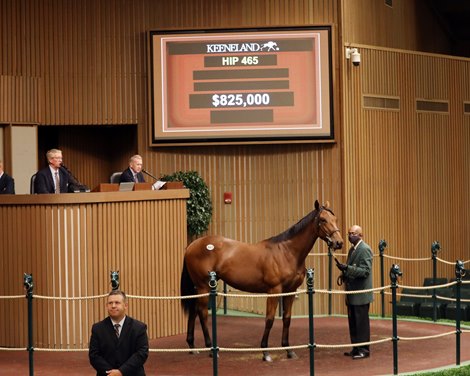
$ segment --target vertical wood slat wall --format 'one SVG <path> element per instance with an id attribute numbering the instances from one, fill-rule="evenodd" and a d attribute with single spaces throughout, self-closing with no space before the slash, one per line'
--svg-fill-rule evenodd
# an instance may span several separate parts
<path id="1" fill-rule="evenodd" d="M 379 239 L 385 238 L 389 245 L 386 254 L 404 258 L 431 258 L 431 243 L 439 240 L 442 250 L 437 256 L 452 263 L 458 260 L 467 261 L 470 238 L 468 215 L 470 204 L 468 196 L 470 169 L 470 116 L 464 114 L 464 103 L 470 99 L 470 90 L 466 84 L 470 70 L 470 60 L 365 46 L 360 46 L 362 61 L 360 67 L 347 66 L 344 72 L 344 166 L 345 222 L 358 222 L 363 225 L 366 239 L 378 244 Z M 424 277 L 432 276 L 432 261 L 393 261 L 401 265 L 403 273 L 402 285 L 421 285 Z M 400 110 L 374 109 L 364 109 L 361 102 L 364 95 L 399 97 Z M 416 99 L 449 101 L 449 113 L 417 112 Z M 438 262 L 438 275 L 449 278 L 455 277 L 454 266 Z M 386 268 L 390 269 L 391 261 L 387 260 Z M 374 309 L 378 310 L 378 301 Z"/>
<path id="2" fill-rule="evenodd" d="M 387 6 L 384 0 L 341 0 L 342 23 L 341 28 L 343 32 L 344 43 L 356 43 L 366 45 L 383 46 L 381 47 L 430 52 L 449 53 L 452 49 L 442 23 L 440 19 L 433 14 L 432 8 L 427 0 L 393 0 L 393 6 Z"/>
<path id="3" fill-rule="evenodd" d="M 315 198 L 331 201 L 344 232 L 352 222 L 361 222 L 366 233 L 366 238 L 375 250 L 379 238 L 388 240 L 390 254 L 429 255 L 430 241 L 438 239 L 449 252 L 441 257 L 450 260 L 463 254 L 461 234 L 449 228 L 448 212 L 441 207 L 446 201 L 443 193 L 462 198 L 460 209 L 454 203 L 450 206 L 466 232 L 468 220 L 468 199 L 460 193 L 458 184 L 446 185 L 446 179 L 434 179 L 429 167 L 422 169 L 423 155 L 441 135 L 434 129 L 441 115 L 415 114 L 414 107 L 415 88 L 420 87 L 422 99 L 437 85 L 444 92 L 449 85 L 432 79 L 443 71 L 436 67 L 442 64 L 450 74 L 452 97 L 468 100 L 467 88 L 461 86 L 459 76 L 469 78 L 467 60 L 455 61 L 385 49 L 364 53 L 362 66 L 355 71 L 344 59 L 343 42 L 373 44 L 399 48 L 437 48 L 423 45 L 429 38 L 418 38 L 414 1 L 410 12 L 407 7 L 412 1 L 394 1 L 394 7 L 362 6 L 363 1 L 292 0 L 181 0 L 168 2 L 142 1 L 55 1 L 30 4 L 24 1 L 0 2 L 0 38 L 3 48 L 0 52 L 0 76 L 36 77 L 42 81 L 38 100 L 41 125 L 104 125 L 137 124 L 139 152 L 143 155 L 147 169 L 157 174 L 190 169 L 198 170 L 209 184 L 214 203 L 213 223 L 208 231 L 247 241 L 256 241 L 280 232 L 309 211 Z M 335 126 L 339 143 L 335 145 L 292 145 L 162 148 L 149 148 L 146 31 L 164 29 L 286 25 L 320 25 L 333 24 L 333 42 Z M 455 115 L 464 128 L 451 138 L 444 138 L 448 151 L 451 140 L 463 143 L 462 159 L 456 162 L 439 158 L 442 154 L 432 154 L 436 165 L 462 177 L 463 186 L 468 188 L 468 116 Z M 400 97 L 400 111 L 395 112 L 362 109 L 362 97 L 365 93 Z M 429 275 L 430 268 L 411 264 L 413 281 L 420 282 L 423 274 Z M 449 243 L 445 244 L 435 227 L 447 220 Z M 223 191 L 235 192 L 232 206 L 223 205 Z M 92 172 L 80 178 L 91 186 L 99 184 Z M 91 171 L 97 162 L 84 158 L 85 171 Z M 18 119 L 4 116 L 6 110 L 0 106 L 0 118 L 12 123 Z M 439 216 L 433 210 L 436 192 L 440 197 Z M 17 94 L 9 103 L 28 103 Z M 421 60 L 434 61 L 421 72 Z M 459 108 L 457 99 L 451 102 L 451 111 Z M 435 193 L 421 183 L 437 185 Z M 318 264 L 316 276 L 323 275 L 323 266 Z M 340 311 L 344 305 L 340 300 L 333 310 Z M 325 287 L 323 276 L 316 287 Z M 80 150 L 80 143 L 66 151 Z M 324 246 L 317 243 L 318 252 L 323 252 Z M 369 24 L 360 21 L 364 19 L 377 21 Z M 291 172 L 292 183 L 284 177 Z M 425 130 L 428 124 L 434 124 L 429 132 Z M 418 132 L 417 120 L 424 130 Z M 422 140 L 417 148 L 414 140 Z"/>
<path id="4" fill-rule="evenodd" d="M 44 84 L 38 96 L 41 102 L 40 125 L 94 125 L 98 127 L 103 125 L 138 124 L 138 144 L 147 168 L 156 174 L 193 169 L 199 171 L 209 185 L 213 194 L 214 210 L 213 224 L 209 231 L 247 241 L 257 241 L 281 232 L 312 210 L 314 199 L 329 200 L 337 214 L 341 213 L 339 151 L 335 145 L 272 145 L 259 148 L 252 146 L 236 146 L 232 147 L 148 149 L 148 112 L 146 31 L 167 28 L 189 28 L 285 25 L 331 24 L 335 29 L 337 13 L 336 2 L 303 0 L 294 2 L 281 0 L 257 1 L 174 1 L 170 2 L 138 1 L 54 1 L 49 3 L 37 2 L 28 7 L 23 0 L 14 4 L 2 2 L 2 23 L 6 32 L 1 38 L 10 41 L 10 35 L 20 35 L 11 39 L 11 51 L 15 51 L 14 57 L 3 52 L 1 74 L 9 76 L 27 76 L 40 77 Z M 76 139 L 63 148 L 68 161 L 82 160 L 79 169 L 72 169 L 80 179 L 92 187 L 102 181 L 96 181 L 96 161 L 80 152 L 89 148 Z M 224 206 L 222 196 L 225 191 L 234 192 L 234 203 L 230 206 Z M 324 253 L 325 247 L 318 243 L 316 249 Z M 339 107 L 335 106 L 335 116 L 339 115 Z M 20 96 L 16 100 L 27 102 Z"/>
<path id="5" fill-rule="evenodd" d="M 269 147 L 240 146 L 230 155 L 219 156 L 217 151 L 208 155 L 200 154 L 197 160 L 192 159 L 184 149 L 176 152 L 172 163 L 184 170 L 197 170 L 204 176 L 211 189 L 215 214 L 209 232 L 252 243 L 257 242 L 279 233 L 293 225 L 312 210 L 315 199 L 323 203 L 329 200 L 336 215 L 340 217 L 340 195 L 339 186 L 333 183 L 340 179 L 331 152 L 332 145 L 291 145 L 284 147 L 282 151 Z M 313 262 L 309 258 L 309 266 L 316 268 L 316 287 L 327 287 L 327 275 L 326 258 L 321 256 Z M 229 302 L 231 309 L 254 307 L 250 311 L 262 313 L 265 308 L 265 299 L 236 299 Z M 326 296 L 318 294 L 316 305 L 317 312 L 325 312 L 327 300 Z M 313 253 L 327 253 L 326 244 L 319 239 L 313 249 Z M 301 296 L 302 312 L 298 303 L 294 308 L 294 314 L 305 314 L 306 310 L 306 297 Z M 224 204 L 223 192 L 233 192 L 233 201 L 231 205 Z M 343 305 L 341 300 L 334 300 L 339 303 L 334 307 L 340 310 Z M 217 176 L 215 181 L 210 179 Z"/>
<path id="6" fill-rule="evenodd" d="M 42 79 L 38 77 L 32 77 L 4 75 L 0 74 L 0 123 L 9 123 L 13 122 L 17 123 L 36 124 L 40 122 L 41 118 L 41 95 Z"/>
<path id="7" fill-rule="evenodd" d="M 92 324 L 106 317 L 105 299 L 47 299 L 41 297 L 68 298 L 90 297 L 110 292 L 110 271 L 115 270 L 120 272 L 121 289 L 132 295 L 148 297 L 159 296 L 179 296 L 179 277 L 187 238 L 186 227 L 186 198 L 158 199 L 153 198 L 136 201 L 58 204 L 0 205 L 0 212 L 2 247 L 0 296 L 23 295 L 22 276 L 24 272 L 32 273 L 34 281 L 34 331 L 35 347 L 60 348 L 87 348 Z M 129 298 L 129 314 L 147 323 L 149 338 L 157 338 L 181 333 L 185 326 L 179 300 L 154 300 Z M 27 310 L 26 299 L 3 299 L 0 308 L 0 318 L 2 322 L 10 322 L 0 332 L 0 342 L 1 346 L 20 347 L 27 343 Z"/>
<path id="8" fill-rule="evenodd" d="M 32 114 L 35 122 L 48 125 L 100 125 L 139 124 L 143 127 L 140 141 L 142 146 L 147 144 L 147 81 L 148 77 L 146 33 L 150 30 L 170 28 L 221 28 L 246 26 L 333 24 L 336 16 L 336 1 L 299 0 L 294 3 L 285 0 L 247 1 L 234 2 L 229 0 L 177 0 L 170 2 L 157 2 L 150 0 L 95 1 L 91 0 L 59 0 L 30 2 L 26 0 L 13 2 L 5 1 L 0 2 L 0 39 L 3 48 L 0 54 L 0 75 L 9 80 L 43 80 L 43 85 L 40 89 L 32 88 L 24 93 L 8 90 L 5 94 L 6 101 L 0 112 L 0 122 L 5 118 L 12 122 L 26 122 L 25 115 L 31 111 L 31 100 L 39 102 L 41 112 Z M 0 82 L 4 88 L 9 84 Z"/>

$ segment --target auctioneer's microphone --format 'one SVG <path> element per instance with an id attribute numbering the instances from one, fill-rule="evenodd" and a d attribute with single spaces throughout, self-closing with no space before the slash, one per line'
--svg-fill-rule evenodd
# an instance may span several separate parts
<path id="1" fill-rule="evenodd" d="M 142 172 L 149 176 L 155 180 L 158 181 L 159 179 L 154 176 L 144 169 L 142 169 Z"/>
<path id="2" fill-rule="evenodd" d="M 74 192 L 90 192 L 90 189 L 85 185 L 79 181 L 67 167 L 63 164 L 61 164 L 60 169 L 62 169 L 69 177 L 69 191 Z"/>
<path id="3" fill-rule="evenodd" d="M 148 172 L 144 169 L 142 169 L 142 172 L 154 179 L 156 181 L 152 186 L 152 187 L 154 190 L 158 190 L 162 188 L 166 183 L 167 182 L 161 181 L 157 178 Z"/>

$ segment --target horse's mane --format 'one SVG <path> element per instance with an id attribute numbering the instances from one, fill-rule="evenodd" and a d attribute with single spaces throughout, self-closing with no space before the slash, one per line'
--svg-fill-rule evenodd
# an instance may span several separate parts
<path id="1" fill-rule="evenodd" d="M 318 210 L 313 210 L 303 218 L 295 224 L 283 232 L 266 240 L 270 242 L 275 243 L 279 243 L 290 239 L 297 235 L 299 232 L 303 231 L 308 224 L 315 219 L 315 218 L 322 210 L 326 210 L 334 214 L 329 208 L 322 207 Z"/>

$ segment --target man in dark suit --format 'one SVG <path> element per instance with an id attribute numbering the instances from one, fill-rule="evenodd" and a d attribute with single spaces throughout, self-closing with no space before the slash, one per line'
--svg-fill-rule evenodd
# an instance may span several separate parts
<path id="1" fill-rule="evenodd" d="M 14 185 L 14 179 L 5 173 L 3 169 L 3 163 L 0 159 L 0 194 L 15 194 Z"/>
<path id="2" fill-rule="evenodd" d="M 109 317 L 93 325 L 91 335 L 89 349 L 89 357 L 90 363 L 97 372 L 97 376 L 145 376 L 144 364 L 148 357 L 149 347 L 146 324 L 132 318 L 126 315 L 127 308 L 128 306 L 125 293 L 118 290 L 113 290 L 108 294 L 107 307 Z"/>
<path id="3" fill-rule="evenodd" d="M 120 182 L 132 182 L 141 183 L 145 182 L 145 180 L 142 172 L 143 162 L 141 155 L 133 155 L 129 160 L 129 167 L 121 173 Z"/>
<path id="4" fill-rule="evenodd" d="M 54 193 L 67 193 L 69 190 L 69 173 L 61 167 L 62 161 L 62 154 L 61 150 L 55 149 L 51 149 L 46 154 L 48 165 L 47 167 L 37 172 L 34 182 L 34 191 L 39 194 Z"/>
<path id="5" fill-rule="evenodd" d="M 363 236 L 361 226 L 355 225 L 348 230 L 348 239 L 353 246 L 350 248 L 346 264 L 337 262 L 337 266 L 342 272 L 342 279 L 345 284 L 346 291 L 350 291 L 367 290 L 372 289 L 372 263 L 373 255 L 370 246 L 362 240 Z M 348 319 L 351 342 L 353 344 L 361 343 L 370 341 L 370 331 L 369 310 L 370 304 L 373 300 L 373 292 L 364 292 L 366 293 L 350 294 L 346 294 L 346 302 L 348 310 Z M 343 353 L 347 356 L 351 356 L 354 359 L 360 359 L 370 357 L 370 352 L 369 345 L 353 346 L 352 351 Z"/>

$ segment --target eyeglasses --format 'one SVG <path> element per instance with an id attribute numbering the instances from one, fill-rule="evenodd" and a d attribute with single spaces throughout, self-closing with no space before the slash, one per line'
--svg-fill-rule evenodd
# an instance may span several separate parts
<path id="1" fill-rule="evenodd" d="M 357 233 L 355 232 L 348 232 L 348 235 L 357 235 Z"/>

